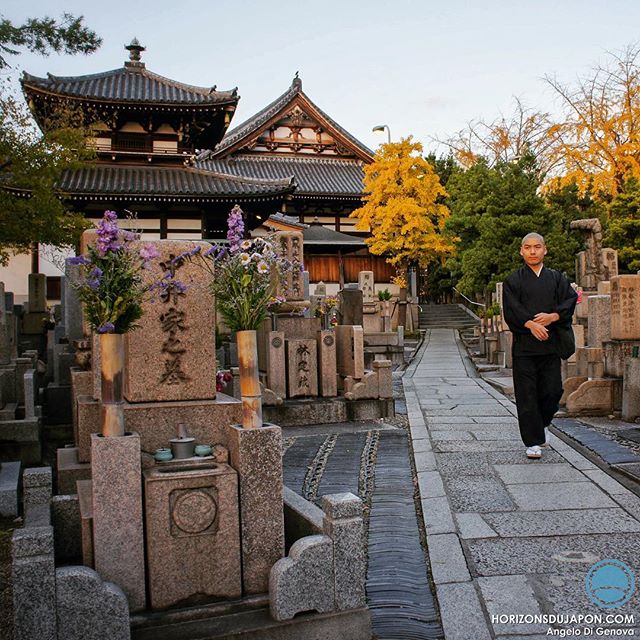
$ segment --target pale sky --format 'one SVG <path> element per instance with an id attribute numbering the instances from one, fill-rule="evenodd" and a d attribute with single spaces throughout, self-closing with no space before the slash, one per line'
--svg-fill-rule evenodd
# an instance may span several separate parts
<path id="1" fill-rule="evenodd" d="M 512 111 L 514 95 L 520 97 L 526 105 L 554 113 L 559 107 L 542 78 L 547 74 L 571 83 L 611 52 L 640 40 L 640 4 L 639 0 L 485 0 L 481 1 L 443 0 L 325 0 L 318 2 L 283 0 L 229 0 L 81 1 L 3 0 L 0 14 L 17 23 L 28 17 L 58 16 L 64 11 L 85 16 L 86 23 L 104 39 L 100 51 L 90 56 L 53 56 L 46 58 L 26 54 L 10 59 L 13 65 L 36 75 L 78 75 L 95 73 L 121 67 L 128 54 L 123 48 L 135 35 L 148 50 L 142 55 L 148 69 L 178 81 L 203 86 L 217 85 L 220 90 L 238 87 L 241 98 L 231 129 L 284 92 L 298 69 L 307 96 L 365 144 L 375 149 L 387 136 L 370 132 L 374 125 L 388 124 L 393 140 L 412 134 L 429 149 L 436 148 L 432 138 L 446 138 L 477 118 L 492 119 Z"/>

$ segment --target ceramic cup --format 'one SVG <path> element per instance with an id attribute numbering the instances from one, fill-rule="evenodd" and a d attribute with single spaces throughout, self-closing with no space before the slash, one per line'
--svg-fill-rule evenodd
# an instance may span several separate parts
<path id="1" fill-rule="evenodd" d="M 212 454 L 212 448 L 210 445 L 200 444 L 195 446 L 195 454 L 198 456 L 203 457 L 208 456 Z"/>

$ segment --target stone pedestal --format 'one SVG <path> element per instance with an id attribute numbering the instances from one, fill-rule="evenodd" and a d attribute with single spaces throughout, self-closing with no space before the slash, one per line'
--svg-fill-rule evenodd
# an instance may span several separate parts
<path id="1" fill-rule="evenodd" d="M 94 556 L 96 570 L 104 580 L 115 583 L 122 588 L 127 596 L 131 612 L 143 610 L 146 604 L 145 585 L 145 571 L 140 446 L 140 437 L 136 434 L 108 438 L 93 434 L 91 438 Z"/>
<path id="2" fill-rule="evenodd" d="M 14 617 L 14 637 L 18 640 L 57 640 L 56 621 L 56 594 L 53 526 L 38 526 L 21 528 L 14 531 L 12 541 L 12 582 Z M 3 612 L 3 618 L 7 614 Z"/>
<path id="3" fill-rule="evenodd" d="M 276 327 L 278 332 L 283 332 L 284 336 L 287 340 L 298 339 L 315 339 L 317 332 L 322 328 L 321 318 L 310 318 L 291 316 L 276 316 Z"/>
<path id="4" fill-rule="evenodd" d="M 269 576 L 271 568 L 284 554 L 283 480 L 282 475 L 282 438 L 280 426 L 270 425 L 255 429 L 245 430 L 237 425 L 227 427 L 231 466 L 238 472 L 240 506 L 243 594 L 248 595 L 268 592 Z"/>
<path id="5" fill-rule="evenodd" d="M 145 514 L 149 592 L 150 606 L 154 609 L 169 607 L 198 594 L 222 598 L 239 598 L 242 593 L 237 473 L 227 464 L 203 463 L 187 466 L 176 463 L 159 465 L 144 472 Z"/>
<path id="6" fill-rule="evenodd" d="M 196 438 L 196 443 L 209 444 L 221 443 L 226 446 L 226 425 L 240 423 L 242 419 L 242 406 L 239 400 L 218 392 L 216 400 L 155 403 L 125 403 L 123 410 L 126 431 L 135 431 L 140 437 L 142 451 L 153 453 L 155 449 L 168 446 L 168 441 L 176 435 L 179 423 L 184 424 L 189 434 Z M 78 399 L 78 457 L 80 462 L 89 462 L 91 452 L 89 446 L 91 434 L 99 430 L 100 403 L 84 396 Z"/>
<path id="7" fill-rule="evenodd" d="M 628 421 L 635 421 L 640 415 L 640 358 L 637 357 L 633 358 L 628 358 L 625 365 L 623 384 L 622 413 L 622 419 Z"/>

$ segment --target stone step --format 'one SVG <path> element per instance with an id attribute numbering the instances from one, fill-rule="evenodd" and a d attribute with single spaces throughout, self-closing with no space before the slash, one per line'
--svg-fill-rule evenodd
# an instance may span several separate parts
<path id="1" fill-rule="evenodd" d="M 135 615 L 131 616 L 131 640 L 182 640 L 189 638 L 200 640 L 261 640 L 268 638 L 287 640 L 299 640 L 303 638 L 329 638 L 350 637 L 358 638 L 365 637 L 360 632 L 369 626 L 369 613 L 367 609 L 359 609 L 323 614 L 314 613 L 297 615 L 294 619 L 281 622 L 272 619 L 264 602 L 267 598 L 259 595 L 264 604 L 259 607 L 250 602 L 243 606 L 241 600 L 233 606 L 220 607 L 216 605 L 209 607 L 196 607 L 153 614 Z"/>

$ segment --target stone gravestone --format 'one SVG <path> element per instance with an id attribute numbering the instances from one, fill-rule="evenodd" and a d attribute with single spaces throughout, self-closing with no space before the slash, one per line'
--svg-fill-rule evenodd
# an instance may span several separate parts
<path id="1" fill-rule="evenodd" d="M 612 278 L 611 285 L 611 338 L 621 340 L 640 340 L 640 275 L 622 275 Z"/>
<path id="2" fill-rule="evenodd" d="M 287 354 L 287 367 L 288 397 L 318 396 L 317 368 L 317 360 L 316 343 L 315 339 L 307 339 L 305 340 L 286 340 Z"/>
<path id="3" fill-rule="evenodd" d="M 603 264 L 605 280 L 609 280 L 618 275 L 618 255 L 616 250 L 611 248 L 603 248 L 601 251 L 601 259 Z"/>
<path id="4" fill-rule="evenodd" d="M 334 330 L 325 330 L 317 332 L 317 340 L 319 372 L 319 392 L 322 397 L 332 397 L 337 395 L 337 376 L 336 345 L 335 334 Z"/>
<path id="5" fill-rule="evenodd" d="M 39 273 L 30 273 L 28 277 L 29 313 L 45 312 L 47 310 L 46 301 L 46 275 Z"/>
<path id="6" fill-rule="evenodd" d="M 267 387 L 281 398 L 286 398 L 286 370 L 285 347 L 285 334 L 281 331 L 272 331 L 267 334 Z"/>
<path id="7" fill-rule="evenodd" d="M 363 292 L 359 289 L 349 289 L 345 288 L 340 291 L 338 295 L 338 319 L 340 325 L 362 325 L 363 319 Z"/>
<path id="8" fill-rule="evenodd" d="M 590 297 L 589 302 L 589 310 L 587 333 L 587 343 L 589 347 L 602 348 L 602 343 L 611 340 L 611 296 L 607 295 L 595 295 Z"/>
<path id="9" fill-rule="evenodd" d="M 292 269 L 286 274 L 284 282 L 278 282 L 277 294 L 285 297 L 286 301 L 301 301 L 305 300 L 304 293 L 304 277 L 302 268 L 303 262 L 303 234 L 300 232 L 277 232 L 275 243 L 278 254 L 292 263 Z"/>
<path id="10" fill-rule="evenodd" d="M 84 337 L 83 328 L 83 318 L 82 307 L 75 287 L 79 282 L 81 278 L 81 269 L 80 265 L 71 264 L 68 258 L 65 264 L 65 282 L 63 303 L 64 321 L 67 336 L 70 343 L 76 340 L 80 340 Z"/>
<path id="11" fill-rule="evenodd" d="M 215 382 L 216 363 L 215 356 L 215 320 L 214 299 L 209 287 L 211 275 L 197 263 L 198 257 L 193 262 L 185 261 L 181 264 L 172 264 L 172 258 L 192 249 L 197 245 L 204 251 L 211 247 L 208 243 L 171 240 L 153 241 L 160 255 L 151 268 L 143 273 L 147 281 L 158 280 L 166 270 L 174 272 L 177 281 L 187 287 L 172 286 L 155 301 L 143 304 L 144 315 L 139 322 L 139 328 L 127 335 L 125 342 L 125 357 L 127 364 L 124 376 L 124 396 L 130 402 L 179 401 L 214 399 L 216 395 Z M 138 242 L 131 246 L 132 250 L 144 243 Z"/>
<path id="12" fill-rule="evenodd" d="M 325 296 L 327 295 L 326 284 L 321 281 L 316 284 L 314 292 L 315 297 L 316 296 Z"/>
<path id="13" fill-rule="evenodd" d="M 358 287 L 362 292 L 362 298 L 364 304 L 375 302 L 374 285 L 374 271 L 361 271 L 358 275 Z"/>
<path id="14" fill-rule="evenodd" d="M 0 281 L 0 364 L 9 364 L 11 359 L 11 342 L 10 325 L 7 311 L 4 287 L 4 283 Z"/>
<path id="15" fill-rule="evenodd" d="M 602 229 L 600 221 L 596 218 L 591 219 L 583 219 L 570 222 L 570 229 L 578 231 L 583 234 L 586 249 L 578 254 L 576 264 L 577 284 L 583 287 L 587 290 L 596 290 L 598 281 L 606 280 L 604 266 L 602 260 Z"/>
<path id="16" fill-rule="evenodd" d="M 359 379 L 364 376 L 364 336 L 362 326 L 351 326 L 339 325 L 335 327 L 336 341 L 336 347 L 337 369 L 339 375 Z"/>

